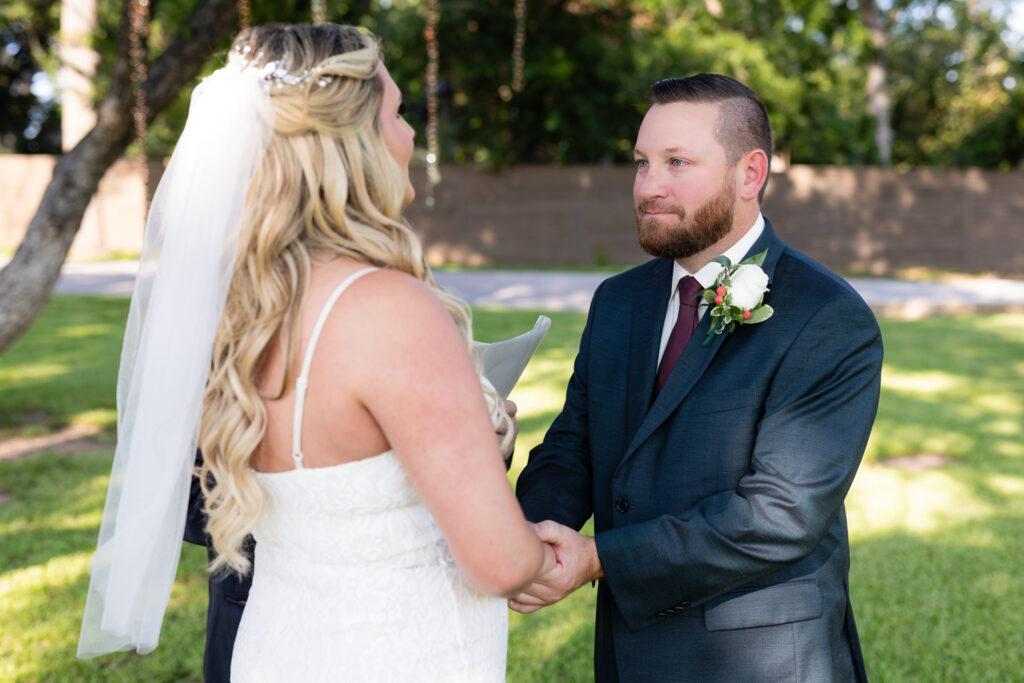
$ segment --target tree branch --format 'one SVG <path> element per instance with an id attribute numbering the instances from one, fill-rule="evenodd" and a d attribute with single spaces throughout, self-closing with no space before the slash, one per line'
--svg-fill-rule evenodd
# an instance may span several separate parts
<path id="1" fill-rule="evenodd" d="M 117 56 L 109 91 L 98 108 L 96 126 L 70 151 L 61 157 L 23 240 L 10 263 L 0 273 L 0 353 L 20 337 L 38 315 L 48 300 L 89 203 L 106 171 L 124 152 L 132 137 L 132 92 L 128 59 L 128 18 L 126 12 L 120 28 Z M 235 0 L 203 0 L 188 22 L 188 38 L 178 35 L 150 68 L 147 83 L 147 99 L 150 122 L 173 102 L 179 92 L 195 78 L 222 38 L 236 28 L 237 9 Z"/>

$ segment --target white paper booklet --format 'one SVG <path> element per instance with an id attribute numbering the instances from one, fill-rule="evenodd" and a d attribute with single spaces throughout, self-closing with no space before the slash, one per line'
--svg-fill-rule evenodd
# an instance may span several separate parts
<path id="1" fill-rule="evenodd" d="M 532 330 L 510 339 L 491 343 L 474 342 L 475 347 L 479 353 L 483 364 L 484 374 L 502 397 L 507 398 L 520 377 L 550 326 L 552 321 L 542 314 L 537 320 Z"/>

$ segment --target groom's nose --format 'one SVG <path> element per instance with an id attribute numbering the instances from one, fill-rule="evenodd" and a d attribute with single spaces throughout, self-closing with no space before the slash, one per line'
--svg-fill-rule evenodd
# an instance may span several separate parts
<path id="1" fill-rule="evenodd" d="M 637 174 L 634 185 L 634 198 L 637 202 L 652 199 L 662 198 L 667 196 L 667 185 L 665 173 L 650 166 L 645 173 Z"/>

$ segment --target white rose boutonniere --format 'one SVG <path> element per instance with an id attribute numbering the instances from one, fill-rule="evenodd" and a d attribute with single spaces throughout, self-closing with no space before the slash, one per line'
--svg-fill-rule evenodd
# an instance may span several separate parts
<path id="1" fill-rule="evenodd" d="M 711 328 L 701 345 L 708 346 L 716 335 L 734 331 L 736 324 L 754 324 L 762 322 L 770 318 L 774 312 L 772 307 L 763 303 L 764 294 L 768 292 L 768 275 L 760 268 L 768 251 L 763 251 L 735 265 L 724 255 L 712 260 L 721 264 L 723 268 L 710 288 L 703 290 L 701 297 L 708 304 L 712 318 Z"/>
<path id="2" fill-rule="evenodd" d="M 768 277 L 759 266 L 751 264 L 744 264 L 737 267 L 731 276 L 731 303 L 743 310 L 751 310 L 761 303 L 763 296 L 768 290 Z"/>

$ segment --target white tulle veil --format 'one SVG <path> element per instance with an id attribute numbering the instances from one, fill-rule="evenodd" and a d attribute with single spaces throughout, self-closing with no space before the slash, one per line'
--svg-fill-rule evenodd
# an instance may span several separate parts
<path id="1" fill-rule="evenodd" d="M 118 439 L 96 552 L 90 564 L 91 577 L 77 654 L 83 658 L 129 649 L 145 654 L 156 648 L 179 560 L 205 385 L 210 367 L 213 341 L 229 287 L 247 192 L 272 135 L 273 115 L 268 91 L 275 64 L 256 69 L 234 54 L 227 65 L 203 80 L 193 92 L 187 123 L 156 192 L 148 218 L 138 274 L 126 327 L 117 388 Z"/>

